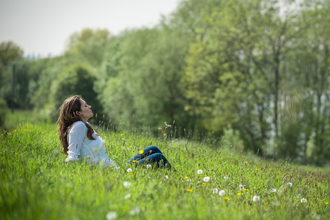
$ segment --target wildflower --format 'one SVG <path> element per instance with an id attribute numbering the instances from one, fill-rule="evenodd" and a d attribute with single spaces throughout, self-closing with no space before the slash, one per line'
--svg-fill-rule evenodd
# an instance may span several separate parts
<path id="1" fill-rule="evenodd" d="M 226 175 L 225 174 L 224 179 L 228 179 L 228 176 Z"/>
<path id="2" fill-rule="evenodd" d="M 215 188 L 211 191 L 214 193 L 218 193 L 218 189 L 216 188 Z"/>
<path id="3" fill-rule="evenodd" d="M 319 198 L 315 198 L 316 202 L 318 199 Z"/>
<path id="4" fill-rule="evenodd" d="M 164 179 L 167 180 L 168 178 L 167 174 L 166 176 L 165 174 Z"/>
<path id="5" fill-rule="evenodd" d="M 151 168 L 151 166 L 152 165 L 148 164 L 147 163 L 146 168 Z"/>
<path id="6" fill-rule="evenodd" d="M 256 170 L 257 171 L 258 171 L 257 167 Z"/>
<path id="7" fill-rule="evenodd" d="M 243 191 L 250 191 L 247 189 L 243 189 Z"/>
<path id="8" fill-rule="evenodd" d="M 129 188 L 131 185 L 131 183 L 127 181 L 124 181 L 123 185 L 125 185 L 123 186 Z"/>
<path id="9" fill-rule="evenodd" d="M 248 163 L 246 160 L 246 165 Z"/>
<path id="10" fill-rule="evenodd" d="M 197 172 L 198 174 L 202 174 L 204 172 L 202 170 L 198 170 Z"/>
<path id="11" fill-rule="evenodd" d="M 298 193 L 297 198 L 301 198 L 302 196 L 303 195 L 299 194 Z"/>
<path id="12" fill-rule="evenodd" d="M 229 200 L 231 199 L 228 197 L 224 197 L 224 199 L 228 201 Z"/>
<path id="13" fill-rule="evenodd" d="M 190 179 L 186 179 L 187 182 L 190 182 L 192 180 Z"/>
<path id="14" fill-rule="evenodd" d="M 145 152 L 142 150 L 140 150 L 139 153 L 142 154 Z"/>
<path id="15" fill-rule="evenodd" d="M 136 163 L 138 162 L 138 160 L 134 160 L 131 162 Z"/>
<path id="16" fill-rule="evenodd" d="M 19 154 L 17 153 L 16 151 L 15 155 Z"/>
<path id="17" fill-rule="evenodd" d="M 218 209 L 218 207 L 215 207 L 213 208 Z"/>
<path id="18" fill-rule="evenodd" d="M 244 185 L 239 185 L 240 190 L 244 190 Z"/>
<path id="19" fill-rule="evenodd" d="M 136 208 L 135 208 L 130 211 L 130 215 L 135 215 L 139 214 L 140 210 L 137 206 Z"/>
<path id="20" fill-rule="evenodd" d="M 130 148 L 132 147 L 131 145 Z"/>
<path id="21" fill-rule="evenodd" d="M 207 176 L 203 178 L 204 182 L 206 182 L 210 181 L 210 177 Z"/>
<path id="22" fill-rule="evenodd" d="M 307 201 L 307 199 L 303 198 L 301 199 L 301 203 L 306 203 Z"/>
<path id="23" fill-rule="evenodd" d="M 293 184 L 290 182 L 288 182 L 287 185 L 288 187 L 292 187 Z"/>
<path id="24" fill-rule="evenodd" d="M 14 132 L 17 132 L 17 130 L 14 130 Z"/>
<path id="25" fill-rule="evenodd" d="M 186 176 L 185 179 L 189 179 L 190 178 Z"/>
<path id="26" fill-rule="evenodd" d="M 327 205 L 330 203 L 328 202 L 324 203 Z"/>
<path id="27" fill-rule="evenodd" d="M 256 202 L 260 201 L 260 197 L 258 196 L 254 196 L 252 200 L 254 201 L 252 202 Z"/>
<path id="28" fill-rule="evenodd" d="M 107 220 L 111 220 L 116 219 L 118 215 L 117 214 L 117 213 L 113 211 L 114 212 L 109 212 L 106 216 Z"/>
<path id="29" fill-rule="evenodd" d="M 236 195 L 243 195 L 243 193 L 239 193 Z"/>
<path id="30" fill-rule="evenodd" d="M 124 199 L 129 199 L 131 196 L 131 194 L 128 194 L 124 196 Z"/>
<path id="31" fill-rule="evenodd" d="M 123 134 L 120 135 L 123 136 Z"/>
<path id="32" fill-rule="evenodd" d="M 19 126 L 21 126 L 21 123 L 19 123 Z"/>
<path id="33" fill-rule="evenodd" d="M 225 194 L 225 190 L 220 190 L 219 193 L 220 196 L 224 196 Z"/>
<path id="34" fill-rule="evenodd" d="M 133 169 L 129 168 L 128 167 L 127 172 L 132 172 L 132 170 Z"/>
<path id="35" fill-rule="evenodd" d="M 271 188 L 270 191 L 271 192 L 276 192 L 276 189 L 275 188 Z"/>
<path id="36" fill-rule="evenodd" d="M 190 189 L 185 190 L 188 192 L 192 192 L 194 190 Z"/>

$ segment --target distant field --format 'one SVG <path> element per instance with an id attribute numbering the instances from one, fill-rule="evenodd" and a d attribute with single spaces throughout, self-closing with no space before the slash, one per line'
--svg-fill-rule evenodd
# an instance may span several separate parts
<path id="1" fill-rule="evenodd" d="M 307 172 L 297 169 L 286 163 L 277 163 L 260 160 L 251 155 L 235 154 L 227 145 L 217 150 L 209 148 L 207 143 L 203 142 L 198 145 L 184 140 L 165 141 L 137 133 L 119 133 L 98 131 L 106 142 L 108 155 L 122 168 L 118 171 L 78 163 L 65 164 L 65 155 L 59 151 L 59 143 L 56 133 L 56 126 L 39 123 L 35 125 L 23 123 L 10 132 L 2 134 L 0 140 L 0 187 L 1 191 L 0 202 L 0 219 L 108 219 L 158 219 L 317 219 L 330 219 L 329 176 L 328 172 Z M 145 167 L 137 168 L 123 165 L 127 160 L 140 150 L 149 145 L 157 145 L 175 167 L 176 171 L 161 169 L 155 170 Z M 132 168 L 132 172 L 127 172 L 127 168 Z M 197 170 L 203 170 L 200 175 Z"/>

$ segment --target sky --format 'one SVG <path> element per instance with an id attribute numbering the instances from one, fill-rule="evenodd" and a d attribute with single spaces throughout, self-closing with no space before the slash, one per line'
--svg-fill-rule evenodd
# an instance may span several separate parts
<path id="1" fill-rule="evenodd" d="M 176 9 L 181 0 L 0 0 L 0 42 L 7 41 L 12 41 L 22 48 L 25 56 L 34 54 L 36 56 L 40 55 L 41 57 L 61 55 L 65 49 L 65 45 L 70 35 L 85 28 L 100 29 L 106 29 L 113 35 L 117 35 L 124 30 L 130 28 L 151 27 L 160 22 L 161 15 L 168 15 Z"/>

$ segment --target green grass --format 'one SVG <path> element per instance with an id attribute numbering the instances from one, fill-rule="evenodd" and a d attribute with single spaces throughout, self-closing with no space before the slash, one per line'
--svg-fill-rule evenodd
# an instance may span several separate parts
<path id="1" fill-rule="evenodd" d="M 122 168 L 117 172 L 106 168 L 96 167 L 77 162 L 68 164 L 64 162 L 66 156 L 59 151 L 60 146 L 55 125 L 39 123 L 35 125 L 24 123 L 0 137 L 0 219 L 106 219 L 108 212 L 117 212 L 117 219 L 278 219 L 330 219 L 329 172 L 305 171 L 296 168 L 287 163 L 278 163 L 261 160 L 253 156 L 233 152 L 228 142 L 219 142 L 220 148 L 210 148 L 207 142 L 196 143 L 181 139 L 168 141 L 135 132 L 121 134 L 108 131 L 97 130 L 106 143 L 108 155 Z M 140 150 L 151 145 L 158 146 L 177 171 L 162 169 L 152 170 L 144 167 L 132 168 L 132 172 L 128 173 L 124 163 Z M 225 191 L 225 197 L 213 192 L 214 188 Z M 260 201 L 254 203 L 252 199 L 256 195 L 260 196 Z M 124 181 L 131 182 L 131 187 L 125 188 Z M 211 177 L 209 182 L 202 181 L 205 176 Z M 239 185 L 244 185 L 246 191 L 239 190 Z M 307 203 L 301 203 L 301 198 L 307 198 Z M 270 192 L 270 188 L 275 188 L 277 192 Z M 131 213 L 136 207 L 139 213 Z M 203 170 L 202 174 L 196 173 L 199 169 Z M 292 187 L 287 186 L 288 181 L 292 183 Z"/>

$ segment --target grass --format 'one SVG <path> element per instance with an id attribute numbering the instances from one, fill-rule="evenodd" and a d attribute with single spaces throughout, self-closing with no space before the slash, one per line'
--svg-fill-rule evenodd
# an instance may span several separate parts
<path id="1" fill-rule="evenodd" d="M 77 162 L 68 164 L 64 162 L 66 156 L 59 151 L 60 146 L 55 125 L 39 123 L 35 124 L 23 123 L 13 130 L 0 136 L 0 219 L 106 219 L 111 217 L 111 212 L 118 219 L 274 219 L 330 219 L 329 172 L 306 171 L 296 168 L 287 163 L 278 163 L 261 160 L 253 156 L 233 152 L 229 143 L 220 144 L 220 148 L 209 148 L 208 142 L 189 142 L 183 139 L 169 141 L 136 132 L 121 134 L 100 129 L 96 129 L 106 143 L 108 155 L 122 168 L 117 172 L 109 169 Z M 153 144 L 160 148 L 176 170 L 126 167 L 124 163 L 140 150 Z M 214 189 L 225 190 L 225 195 L 221 196 L 217 193 L 213 193 Z M 253 202 L 253 196 L 259 196 L 261 201 Z M 211 178 L 207 183 L 203 179 L 207 176 Z M 129 182 L 131 186 L 125 187 L 124 182 Z M 302 198 L 308 199 L 306 203 L 301 202 Z M 288 182 L 292 182 L 292 187 L 287 186 Z M 132 168 L 132 172 L 127 172 L 127 168 Z M 202 170 L 203 174 L 198 174 L 197 170 Z M 244 185 L 244 190 L 240 189 L 239 185 Z M 277 192 L 270 192 L 273 187 Z"/>

